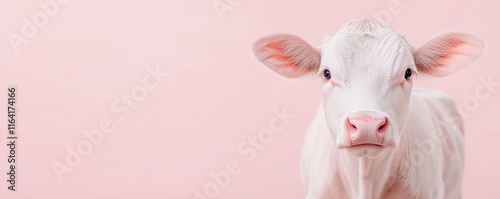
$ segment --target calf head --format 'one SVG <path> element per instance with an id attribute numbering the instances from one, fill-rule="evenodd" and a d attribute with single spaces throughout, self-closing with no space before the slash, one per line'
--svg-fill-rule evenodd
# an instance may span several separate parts
<path id="1" fill-rule="evenodd" d="M 435 36 L 422 46 L 418 48 L 412 48 L 405 39 L 389 27 L 374 21 L 366 20 L 356 20 L 346 24 L 333 36 L 327 39 L 319 49 L 312 46 L 298 37 L 284 34 L 268 36 L 257 41 L 254 47 L 255 56 L 264 64 L 274 71 L 286 77 L 294 78 L 310 73 L 316 73 L 323 81 L 322 85 L 324 109 L 328 127 L 333 136 L 337 148 L 346 150 L 358 157 L 376 157 L 386 151 L 394 149 L 398 145 L 409 107 L 414 78 L 418 74 L 423 73 L 435 76 L 444 76 L 452 73 L 474 60 L 483 52 L 484 42 L 475 36 L 467 33 L 459 32 L 448 32 Z"/>

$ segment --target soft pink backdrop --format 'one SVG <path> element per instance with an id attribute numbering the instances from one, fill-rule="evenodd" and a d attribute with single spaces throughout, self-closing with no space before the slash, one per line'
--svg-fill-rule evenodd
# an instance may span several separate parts
<path id="1" fill-rule="evenodd" d="M 31 198 L 152 198 L 194 199 L 194 189 L 201 189 L 212 181 L 208 173 L 221 171 L 232 159 L 240 162 L 241 173 L 231 177 L 230 183 L 219 191 L 218 199 L 238 199 L 305 198 L 305 193 L 299 177 L 299 156 L 304 133 L 315 112 L 321 95 L 319 82 L 312 77 L 290 80 L 278 76 L 257 62 L 251 54 L 251 45 L 260 37 L 275 33 L 287 33 L 299 35 L 314 45 L 319 45 L 323 36 L 335 33 L 340 25 L 352 19 L 375 17 L 372 13 L 399 4 L 399 13 L 391 14 L 390 25 L 405 36 L 410 43 L 418 46 L 436 33 L 451 29 L 467 30 L 482 36 L 489 46 L 486 54 L 471 65 L 451 76 L 439 79 L 419 77 L 416 85 L 439 89 L 448 93 L 461 105 L 467 97 L 474 97 L 474 89 L 480 85 L 478 78 L 492 76 L 493 80 L 500 81 L 500 64 L 497 59 L 500 52 L 500 2 L 495 0 L 477 1 L 386 0 L 374 1 L 325 1 L 277 1 L 219 0 L 233 9 L 224 13 L 222 21 L 213 6 L 214 0 L 158 1 L 120 1 L 116 0 L 96 1 L 73 0 L 61 6 L 59 12 L 32 38 L 15 52 L 7 37 L 9 33 L 20 34 L 24 16 L 30 18 L 43 9 L 37 4 L 49 0 L 14 1 L 1 0 L 0 5 L 0 102 L 0 143 L 6 143 L 6 87 L 15 84 L 18 88 L 18 171 L 17 192 L 7 191 L 6 174 L 0 175 L 0 198 L 26 199 Z M 500 136 L 498 129 L 500 86 L 486 99 L 479 101 L 479 106 L 465 119 L 466 131 L 466 166 L 463 190 L 464 198 L 499 198 L 500 158 L 498 151 Z M 92 151 L 72 173 L 65 174 L 63 183 L 59 182 L 51 166 L 54 161 L 64 162 L 67 146 L 74 147 L 83 139 L 82 130 L 96 128 L 103 117 L 114 119 L 116 128 L 112 134 L 105 135 L 102 144 L 94 147 Z M 112 102 L 138 85 L 147 74 L 145 67 L 157 65 L 171 74 L 155 89 L 149 92 L 147 98 L 123 120 L 117 119 L 117 114 L 110 109 Z M 274 116 L 273 109 L 284 109 L 297 116 L 250 162 L 237 151 L 237 146 L 266 127 Z M 7 146 L 0 144 L 0 172 L 7 171 Z"/>

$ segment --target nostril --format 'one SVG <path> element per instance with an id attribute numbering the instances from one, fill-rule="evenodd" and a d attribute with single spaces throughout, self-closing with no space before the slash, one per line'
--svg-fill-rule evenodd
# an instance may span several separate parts
<path id="1" fill-rule="evenodd" d="M 357 127 L 354 121 L 349 118 L 347 118 L 345 125 L 346 128 L 349 133 L 353 133 L 357 132 Z"/>
<path id="2" fill-rule="evenodd" d="M 349 119 L 348 118 L 348 122 L 351 128 L 357 129 L 356 124 L 354 123 Z"/>
<path id="3" fill-rule="evenodd" d="M 378 117 L 380 118 L 372 117 L 361 117 L 357 118 L 347 118 L 345 122 L 345 128 L 350 135 L 356 135 L 360 133 L 362 134 L 366 133 L 370 134 L 373 133 L 386 134 L 390 125 L 390 124 L 387 117 Z"/>
<path id="4" fill-rule="evenodd" d="M 388 123 L 388 119 L 386 118 L 384 118 L 382 122 L 381 120 L 380 126 L 379 124 L 378 131 L 379 133 L 383 133 L 387 132 L 387 129 L 389 125 Z"/>

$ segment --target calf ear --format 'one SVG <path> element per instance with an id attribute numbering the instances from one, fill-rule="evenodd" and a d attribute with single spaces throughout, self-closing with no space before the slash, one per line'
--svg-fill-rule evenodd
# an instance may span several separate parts
<path id="1" fill-rule="evenodd" d="M 261 39 L 256 42 L 253 49 L 257 59 L 274 71 L 284 76 L 292 78 L 298 77 L 310 72 L 318 70 L 320 63 L 320 52 L 302 39 L 295 36 L 281 34 L 279 35 L 273 35 Z"/>
<path id="2" fill-rule="evenodd" d="M 414 58 L 417 69 L 421 72 L 436 76 L 445 76 L 450 74 L 470 63 L 482 54 L 485 48 L 485 44 L 484 41 L 474 35 L 462 32 L 448 32 L 435 36 L 422 46 L 414 51 Z"/>

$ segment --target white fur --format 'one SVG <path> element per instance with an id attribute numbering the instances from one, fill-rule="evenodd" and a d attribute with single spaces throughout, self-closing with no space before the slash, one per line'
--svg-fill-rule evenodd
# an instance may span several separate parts
<path id="1" fill-rule="evenodd" d="M 413 80 L 418 72 L 438 76 L 448 75 L 469 63 L 480 55 L 484 48 L 484 42 L 473 35 L 460 32 L 452 32 L 436 36 L 420 48 L 414 49 L 399 35 L 389 27 L 371 20 L 356 20 L 346 24 L 334 36 L 327 38 L 318 51 L 298 37 L 287 35 L 275 35 L 259 40 L 253 49 L 259 60 L 275 71 L 287 77 L 297 77 L 309 72 L 317 73 L 324 81 L 322 88 L 324 96 L 317 113 L 308 130 L 304 143 L 301 163 L 303 180 L 307 190 L 307 199 L 334 198 L 372 199 L 411 198 L 436 199 L 455 199 L 461 197 L 461 184 L 464 160 L 462 122 L 452 100 L 444 94 L 432 90 L 413 89 Z M 384 138 L 390 145 L 379 147 L 352 147 L 345 125 L 349 118 L 360 113 L 375 113 L 388 118 L 389 126 Z M 332 76 L 329 80 L 323 77 L 324 70 L 329 70 Z M 405 72 L 409 68 L 413 73 L 412 77 L 405 79 Z"/>
<path id="2" fill-rule="evenodd" d="M 336 132 L 330 132 L 327 126 L 323 103 L 321 103 L 317 114 L 307 132 L 303 147 L 301 163 L 302 169 L 302 177 L 307 188 L 307 199 L 332 198 L 354 198 L 358 199 L 371 198 L 447 198 L 451 199 L 460 198 L 461 190 L 461 180 L 463 168 L 463 137 L 461 133 L 462 123 L 451 99 L 438 92 L 414 89 L 412 96 L 406 124 L 403 128 L 399 146 L 394 150 L 386 153 L 376 158 L 360 158 L 354 157 L 345 150 L 338 150 L 334 143 Z"/>

